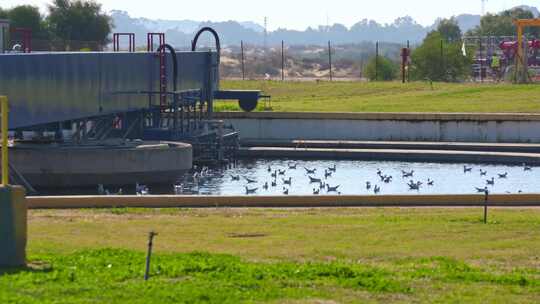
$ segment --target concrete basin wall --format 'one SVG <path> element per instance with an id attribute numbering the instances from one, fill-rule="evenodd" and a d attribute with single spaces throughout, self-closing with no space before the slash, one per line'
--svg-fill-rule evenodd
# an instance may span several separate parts
<path id="1" fill-rule="evenodd" d="M 456 114 L 420 113 L 269 113 L 250 113 L 228 112 L 217 114 L 217 118 L 224 119 L 227 124 L 232 124 L 240 133 L 241 139 L 246 140 L 347 140 L 370 141 L 426 141 L 500 143 L 540 143 L 540 114 L 470 114 L 464 113 Z"/>
<path id="2" fill-rule="evenodd" d="M 173 182 L 182 174 L 191 169 L 192 165 L 192 146 L 188 144 L 177 143 L 173 144 L 142 145 L 135 147 L 50 147 L 16 147 L 10 150 L 10 161 L 15 167 L 33 186 L 42 188 L 85 187 L 95 186 L 99 184 L 112 185 L 133 185 L 137 182 L 142 183 L 155 184 L 165 182 Z"/>

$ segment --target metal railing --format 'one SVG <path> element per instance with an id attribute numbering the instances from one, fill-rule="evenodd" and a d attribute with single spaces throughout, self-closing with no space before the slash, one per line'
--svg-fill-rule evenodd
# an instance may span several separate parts
<path id="1" fill-rule="evenodd" d="M 3 186 L 9 185 L 9 178 L 8 145 L 8 98 L 5 96 L 0 96 L 1 125 L 1 131 L 0 129 L 1 134 L 2 150 L 1 156 L 2 172 L 2 177 L 1 181 Z"/>

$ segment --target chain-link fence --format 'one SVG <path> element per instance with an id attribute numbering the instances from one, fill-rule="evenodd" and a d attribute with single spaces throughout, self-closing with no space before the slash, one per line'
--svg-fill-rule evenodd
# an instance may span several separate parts
<path id="1" fill-rule="evenodd" d="M 267 46 L 254 45 L 241 42 L 239 45 L 229 45 L 222 48 L 221 73 L 222 77 L 233 79 L 305 80 L 328 79 L 356 80 L 365 78 L 364 69 L 368 61 L 377 55 L 377 43 L 367 42 L 356 44 L 345 44 L 335 45 L 330 42 L 326 46 L 314 45 L 290 45 L 285 42 L 279 45 Z M 407 44 L 379 43 L 378 56 L 389 58 L 397 64 L 401 61 L 401 48 Z"/>

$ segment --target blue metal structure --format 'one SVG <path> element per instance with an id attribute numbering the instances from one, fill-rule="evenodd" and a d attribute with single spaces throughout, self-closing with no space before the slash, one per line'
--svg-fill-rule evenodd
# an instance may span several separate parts
<path id="1" fill-rule="evenodd" d="M 47 124 L 119 113 L 148 110 L 159 103 L 159 99 L 151 94 L 116 94 L 120 92 L 158 91 L 159 83 L 159 65 L 155 53 L 33 53 L 31 54 L 10 54 L 0 55 L 0 92 L 9 97 L 11 102 L 10 129 L 27 128 Z M 210 96 L 218 90 L 219 82 L 217 62 L 217 54 L 213 52 L 178 52 L 179 73 L 176 85 L 178 90 L 201 90 L 204 96 Z M 172 88 L 172 77 L 168 75 L 169 87 Z M 167 65 L 171 65 L 170 53 L 167 57 Z"/>

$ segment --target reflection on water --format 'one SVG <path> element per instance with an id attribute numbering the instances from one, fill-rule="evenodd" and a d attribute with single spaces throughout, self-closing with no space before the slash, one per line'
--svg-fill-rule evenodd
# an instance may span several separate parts
<path id="1" fill-rule="evenodd" d="M 299 160 L 241 160 L 235 168 L 220 170 L 210 169 L 199 177 L 188 174 L 179 180 L 177 190 L 179 194 L 224 195 L 246 195 L 246 185 L 249 190 L 258 189 L 248 195 L 284 195 L 286 191 L 290 195 L 311 195 L 319 189 L 321 195 L 339 193 L 343 195 L 375 195 L 374 187 L 380 187 L 380 194 L 466 194 L 477 193 L 476 188 L 483 188 L 487 186 L 491 193 L 540 193 L 540 167 L 527 170 L 522 166 L 459 164 L 388 162 L 357 161 Z M 309 176 L 319 180 L 328 185 L 321 189 L 320 183 L 311 183 Z M 408 184 L 422 182 L 419 190 L 411 190 Z M 414 170 L 414 176 L 403 178 L 403 171 L 408 172 Z M 326 193 L 328 187 L 339 187 L 336 193 Z M 325 171 L 335 167 L 335 171 L 325 178 Z M 277 179 L 271 176 L 277 171 L 286 171 L 283 175 L 277 174 Z M 316 169 L 316 174 L 308 174 L 306 169 Z M 494 178 L 494 185 L 488 185 L 486 181 Z M 175 192 L 172 184 L 169 190 L 164 191 L 170 193 Z M 470 172 L 464 172 L 464 166 L 472 168 Z M 500 178 L 499 174 L 508 174 L 507 178 Z M 296 165 L 296 169 L 290 169 L 288 165 Z M 433 180 L 433 186 L 428 185 L 428 180 Z M 291 186 L 284 182 L 291 179 Z M 368 182 L 372 185 L 368 190 L 366 183 Z M 256 182 L 248 184 L 248 179 Z M 236 181 L 232 176 L 241 178 Z M 267 182 L 268 189 L 263 188 Z M 385 177 L 388 182 L 381 181 Z M 481 175 L 481 169 L 486 175 Z M 272 186 L 274 180 L 276 185 Z"/>

